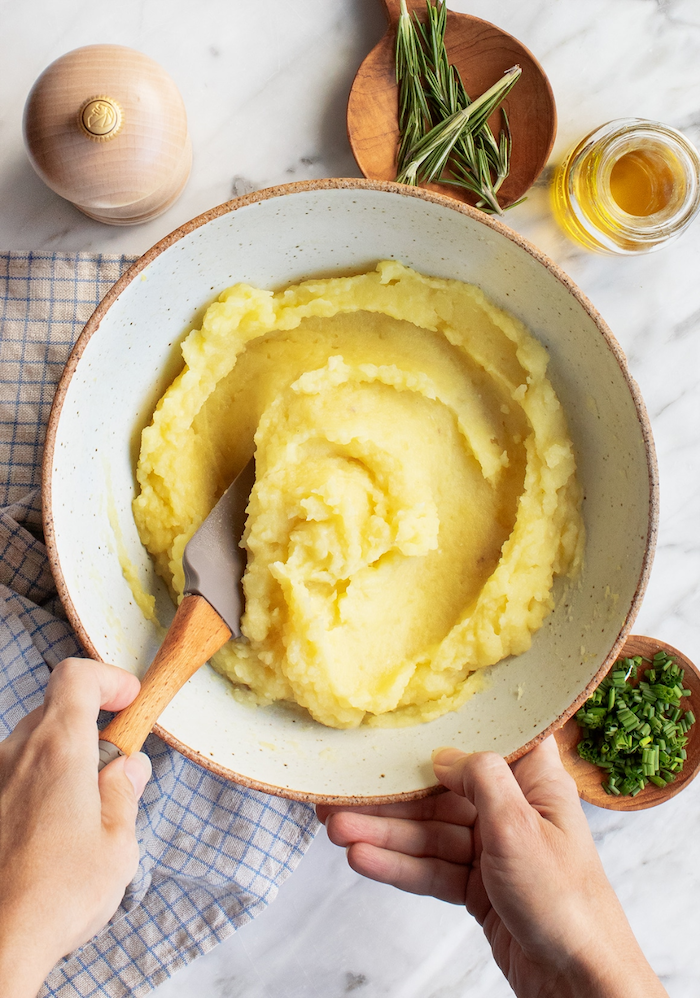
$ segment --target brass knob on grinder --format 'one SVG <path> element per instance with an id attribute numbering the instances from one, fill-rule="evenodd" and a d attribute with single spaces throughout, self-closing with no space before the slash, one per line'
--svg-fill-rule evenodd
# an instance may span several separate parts
<path id="1" fill-rule="evenodd" d="M 37 79 L 27 99 L 24 114 L 24 138 L 29 158 L 36 172 L 49 187 L 88 216 L 110 224 L 127 225 L 146 221 L 164 212 L 181 194 L 190 173 L 192 156 L 185 107 L 174 81 L 156 61 L 130 48 L 114 45 L 91 45 L 71 51 L 55 61 Z"/>
<path id="2" fill-rule="evenodd" d="M 119 133 L 123 119 L 123 113 L 117 101 L 108 97 L 95 97 L 85 102 L 78 113 L 78 122 L 85 135 L 97 141 L 107 141 L 115 137 Z"/>

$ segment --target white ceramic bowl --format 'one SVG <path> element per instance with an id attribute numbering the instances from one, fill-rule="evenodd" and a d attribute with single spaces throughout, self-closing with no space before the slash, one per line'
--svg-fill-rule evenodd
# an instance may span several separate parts
<path id="1" fill-rule="evenodd" d="M 643 404 L 618 344 L 588 301 L 555 265 L 507 227 L 454 200 L 401 185 L 357 180 L 324 180 L 267 190 L 227 203 L 181 227 L 141 258 L 108 294 L 89 321 L 67 365 L 51 414 L 44 463 L 45 531 L 52 565 L 65 609 L 88 654 L 141 675 L 157 650 L 158 634 L 139 612 L 119 565 L 118 551 L 121 545 L 156 599 L 162 620 L 172 616 L 173 607 L 138 538 L 131 512 L 140 429 L 149 421 L 155 402 L 178 369 L 179 342 L 221 290 L 239 280 L 270 289 L 311 276 L 357 272 L 393 257 L 423 273 L 475 283 L 497 304 L 517 315 L 550 350 L 550 378 L 565 408 L 577 457 L 587 535 L 586 564 L 577 586 L 556 585 L 557 604 L 526 653 L 490 668 L 490 689 L 472 698 L 462 709 L 420 726 L 390 730 L 370 728 L 342 731 L 326 728 L 281 705 L 257 709 L 237 704 L 226 681 L 205 665 L 165 710 L 156 732 L 175 748 L 214 772 L 256 788 L 298 799 L 353 802 L 422 796 L 434 786 L 429 752 L 436 746 L 454 744 L 467 751 L 491 749 L 514 759 L 569 717 L 612 663 L 635 619 L 650 568 L 656 527 L 657 487 L 653 445 Z"/>

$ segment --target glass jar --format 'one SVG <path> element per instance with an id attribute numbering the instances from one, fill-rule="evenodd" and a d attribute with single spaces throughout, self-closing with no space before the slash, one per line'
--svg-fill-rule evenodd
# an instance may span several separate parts
<path id="1" fill-rule="evenodd" d="M 571 150 L 555 173 L 552 191 L 554 213 L 567 234 L 589 250 L 618 254 L 638 254 L 658 248 L 684 230 L 700 209 L 700 159 L 695 148 L 680 132 L 661 123 L 637 118 L 625 118 L 609 122 L 588 135 Z"/>

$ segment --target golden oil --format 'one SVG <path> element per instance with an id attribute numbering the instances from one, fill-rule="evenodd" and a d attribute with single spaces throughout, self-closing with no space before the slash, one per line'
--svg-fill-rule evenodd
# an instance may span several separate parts
<path id="1" fill-rule="evenodd" d="M 657 248 L 683 231 L 700 209 L 700 159 L 696 150 L 681 133 L 660 123 L 643 119 L 629 118 L 610 122 L 585 137 L 566 157 L 555 173 L 552 190 L 553 209 L 558 221 L 571 237 L 586 248 L 601 252 L 627 254 L 641 253 Z"/>

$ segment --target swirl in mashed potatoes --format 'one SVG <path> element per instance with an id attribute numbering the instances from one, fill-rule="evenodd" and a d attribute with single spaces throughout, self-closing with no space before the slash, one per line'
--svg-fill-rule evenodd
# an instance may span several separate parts
<path id="1" fill-rule="evenodd" d="M 296 701 L 322 724 L 337 727 L 418 723 L 458 708 L 479 686 L 479 669 L 526 650 L 552 605 L 553 576 L 580 568 L 583 536 L 575 461 L 563 410 L 546 375 L 548 352 L 514 317 L 492 305 L 476 286 L 421 275 L 394 261 L 384 261 L 375 271 L 352 277 L 308 281 L 275 293 L 240 284 L 224 291 L 183 343 L 184 370 L 167 390 L 142 438 L 134 513 L 141 538 L 176 598 L 183 592 L 183 547 L 254 451 L 257 472 L 243 541 L 248 550 L 242 639 L 229 642 L 213 659 L 214 667 L 257 702 Z"/>

